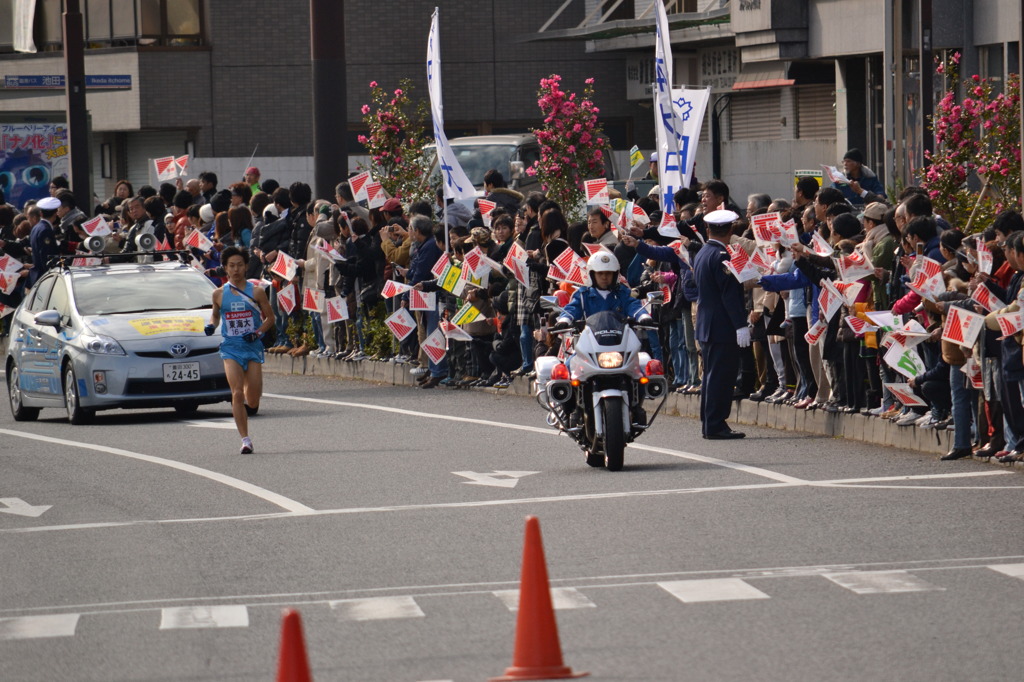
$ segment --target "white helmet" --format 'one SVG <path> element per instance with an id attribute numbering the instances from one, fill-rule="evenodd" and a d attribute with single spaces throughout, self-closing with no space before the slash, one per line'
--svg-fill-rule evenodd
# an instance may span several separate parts
<path id="1" fill-rule="evenodd" d="M 619 263 L 614 254 L 610 251 L 603 249 L 591 255 L 587 262 L 587 267 L 589 282 L 590 286 L 595 286 L 595 281 L 591 273 L 598 272 L 609 272 L 618 273 L 620 269 Z"/>

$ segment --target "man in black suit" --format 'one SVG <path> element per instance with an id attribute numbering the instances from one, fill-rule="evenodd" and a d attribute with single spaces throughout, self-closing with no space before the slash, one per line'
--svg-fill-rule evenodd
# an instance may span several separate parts
<path id="1" fill-rule="evenodd" d="M 739 347 L 749 347 L 751 341 L 750 330 L 747 324 L 743 286 L 723 265 L 730 259 L 726 246 L 729 242 L 733 223 L 739 217 L 734 211 L 717 210 L 704 215 L 704 222 L 708 231 L 708 240 L 694 259 L 694 277 L 698 292 L 698 309 L 695 336 L 701 347 L 704 360 L 704 371 L 701 392 L 701 406 L 702 434 L 705 439 L 728 439 L 743 438 L 745 434 L 731 429 L 726 422 L 731 410 L 731 403 L 739 366 Z"/>

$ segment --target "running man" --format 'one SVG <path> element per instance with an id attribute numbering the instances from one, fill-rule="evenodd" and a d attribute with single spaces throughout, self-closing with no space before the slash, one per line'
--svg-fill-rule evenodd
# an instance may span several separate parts
<path id="1" fill-rule="evenodd" d="M 232 394 L 232 410 L 235 423 L 242 440 L 240 454 L 251 454 L 254 450 L 248 431 L 248 417 L 257 413 L 262 392 L 262 364 L 264 360 L 264 350 L 261 337 L 275 322 L 266 292 L 246 280 L 246 272 L 250 254 L 244 249 L 232 246 L 225 249 L 221 255 L 221 263 L 227 274 L 227 284 L 214 292 L 211 323 L 205 327 L 205 334 L 213 336 L 219 323 L 223 340 L 220 349 L 220 355 L 224 362 L 225 371 Z M 225 312 L 221 321 L 222 308 Z"/>

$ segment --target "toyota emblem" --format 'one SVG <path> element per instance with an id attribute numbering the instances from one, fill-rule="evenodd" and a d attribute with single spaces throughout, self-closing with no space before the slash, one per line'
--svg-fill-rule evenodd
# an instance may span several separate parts
<path id="1" fill-rule="evenodd" d="M 181 343 L 176 343 L 171 346 L 169 350 L 170 354 L 174 357 L 178 358 L 185 357 L 189 352 L 189 348 L 185 344 Z"/>

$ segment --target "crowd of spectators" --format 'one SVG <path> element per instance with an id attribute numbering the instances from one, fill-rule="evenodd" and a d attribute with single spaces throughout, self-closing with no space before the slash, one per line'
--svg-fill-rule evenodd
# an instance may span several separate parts
<path id="1" fill-rule="evenodd" d="M 734 203 L 726 183 L 717 179 L 676 192 L 672 224 L 663 220 L 658 193 L 631 197 L 651 221 L 615 225 L 602 207 L 591 207 L 584 221 L 569 221 L 563 208 L 536 191 L 525 196 L 509 188 L 498 171 L 488 172 L 484 196 L 496 206 L 487 216 L 462 203 L 419 201 L 406 205 L 394 197 L 374 210 L 355 200 L 348 181 L 339 182 L 332 198 L 315 199 L 308 184 L 297 182 L 285 187 L 249 168 L 245 180 L 218 191 L 216 175 L 205 173 L 184 185 L 134 188 L 124 180 L 91 213 L 109 215 L 115 233 L 105 246 L 108 254 L 136 250 L 139 234 L 149 233 L 166 248 L 188 249 L 187 237 L 198 229 L 215 245 L 210 251 L 192 250 L 207 276 L 220 278 L 218 251 L 233 244 L 251 251 L 249 277 L 269 287 L 278 341 L 268 352 L 352 362 L 375 361 L 407 364 L 421 387 L 507 386 L 516 376 L 532 377 L 534 358 L 559 352 L 558 342 L 547 332 L 555 317 L 539 305 L 541 296 L 554 295 L 564 302 L 575 286 L 551 266 L 568 249 L 584 259 L 603 247 L 615 252 L 623 278 L 639 298 L 661 290 L 665 304 L 651 306 L 661 332 L 650 332 L 644 345 L 663 362 L 675 392 L 699 394 L 702 368 L 694 331 L 697 297 L 688 283 L 689 263 L 707 239 L 703 216 L 722 207 L 736 211 L 731 248 L 762 260 L 757 276 L 746 278 L 747 319 L 754 343 L 742 349 L 734 397 L 833 413 L 861 413 L 913 428 L 953 430 L 954 447 L 943 459 L 973 456 L 1011 461 L 1024 460 L 1024 369 L 1020 333 L 1003 335 L 997 316 L 1020 310 L 1024 272 L 1024 217 L 1010 209 L 968 234 L 936 215 L 926 191 L 908 186 L 891 204 L 856 149 L 843 159 L 848 183 L 820 188 L 817 178 L 800 178 L 791 197 L 750 194 L 744 210 Z M 28 235 L 40 218 L 38 207 L 0 206 L 0 250 L 29 262 Z M 443 258 L 456 267 L 475 249 L 500 266 L 515 248 L 527 265 L 519 280 L 507 265 L 465 280 L 458 287 L 444 286 L 435 266 Z M 64 253 L 81 252 L 87 216 L 64 185 L 50 188 L 61 203 L 55 230 Z M 410 304 L 411 291 L 385 296 L 389 280 L 437 297 L 435 309 L 413 311 L 417 331 L 399 340 L 382 322 Z M 325 310 L 298 305 L 289 313 L 278 294 L 291 283 L 299 294 L 310 288 L 345 301 L 347 320 L 331 323 Z M 986 323 L 970 345 L 942 339 L 948 317 L 960 310 L 983 315 Z M 885 359 L 894 342 L 918 354 L 911 371 Z M 447 339 L 447 353 L 435 361 L 421 344 L 439 327 Z M 294 260 L 298 270 L 290 283 L 269 271 L 282 252 Z M 480 317 L 458 328 L 448 321 L 469 302 Z M 922 272 L 936 266 L 941 284 L 921 291 Z M 822 290 L 840 290 L 842 306 L 822 306 Z M 653 245 L 675 247 L 669 260 L 648 259 Z M 907 383 L 920 405 L 886 387 Z M 17 304 L 23 285 L 0 299 L 7 306 Z M 786 223 L 795 226 L 795 238 L 783 238 Z"/>

